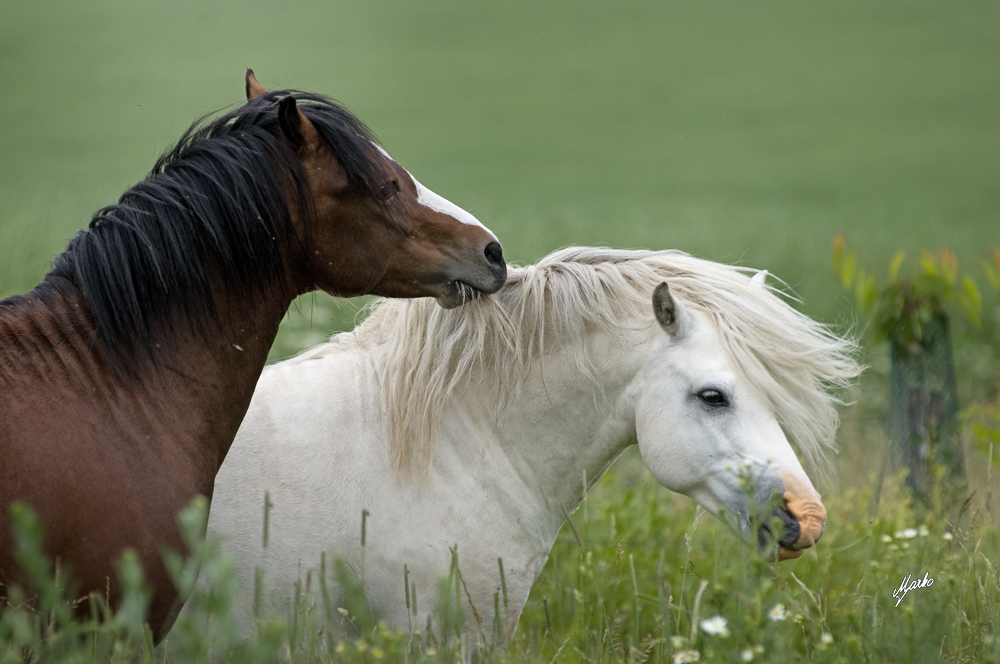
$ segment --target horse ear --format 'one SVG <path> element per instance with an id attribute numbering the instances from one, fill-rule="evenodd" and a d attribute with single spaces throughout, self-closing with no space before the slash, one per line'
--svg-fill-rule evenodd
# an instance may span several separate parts
<path id="1" fill-rule="evenodd" d="M 763 290 L 766 290 L 766 281 L 768 274 L 769 274 L 767 270 L 761 270 L 754 275 L 751 279 L 751 285 L 756 288 Z"/>
<path id="2" fill-rule="evenodd" d="M 312 122 L 299 110 L 294 97 L 289 96 L 282 99 L 279 103 L 278 116 L 279 124 L 283 134 L 297 154 L 302 158 L 320 150 L 325 144 Z"/>
<path id="3" fill-rule="evenodd" d="M 262 95 L 266 94 L 267 91 L 261 86 L 255 77 L 253 70 L 247 67 L 245 79 L 246 97 L 248 102 Z"/>
<path id="4" fill-rule="evenodd" d="M 681 330 L 685 313 L 681 304 L 674 299 L 666 282 L 662 282 L 653 290 L 652 301 L 654 314 L 658 322 L 665 331 L 675 337 Z"/>

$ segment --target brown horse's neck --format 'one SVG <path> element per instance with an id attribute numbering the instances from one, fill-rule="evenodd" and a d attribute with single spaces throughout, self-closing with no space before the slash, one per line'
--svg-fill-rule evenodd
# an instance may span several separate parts
<path id="1" fill-rule="evenodd" d="M 183 429 L 191 431 L 191 454 L 203 456 L 201 469 L 206 472 L 209 492 L 201 491 L 209 497 L 215 475 L 222 463 L 247 409 L 282 318 L 292 300 L 292 295 L 280 289 L 259 289 L 255 297 L 238 300 L 227 294 L 217 294 L 219 321 L 210 323 L 200 330 L 183 325 L 177 327 L 179 334 L 161 360 L 162 366 L 152 382 L 164 384 L 165 408 L 176 411 L 183 419 Z"/>
<path id="2" fill-rule="evenodd" d="M 156 436 L 144 435 L 150 446 L 171 445 L 197 466 L 203 493 L 210 495 L 212 483 L 244 415 L 281 320 L 295 292 L 277 284 L 257 288 L 253 297 L 238 299 L 227 292 L 215 292 L 216 314 L 211 321 L 191 321 L 179 310 L 170 321 L 159 322 L 154 333 L 155 361 L 138 351 L 127 359 L 128 371 L 116 370 L 107 349 L 97 340 L 88 303 L 79 289 L 64 286 L 39 298 L 33 291 L 20 299 L 18 309 L 29 314 L 9 317 L 0 314 L 0 377 L 45 380 L 54 390 L 77 389 L 91 393 L 95 409 L 124 412 L 137 423 L 131 427 L 153 433 L 161 427 L 176 434 L 159 441 Z M 142 405 L 136 410 L 127 406 L 131 402 Z M 18 321 L 4 326 L 4 318 Z"/>

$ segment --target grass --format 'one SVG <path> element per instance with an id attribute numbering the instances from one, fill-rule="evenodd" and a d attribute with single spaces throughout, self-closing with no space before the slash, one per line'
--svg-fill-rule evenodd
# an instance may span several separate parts
<path id="1" fill-rule="evenodd" d="M 213 556 L 214 544 L 197 542 L 205 516 L 203 503 L 181 515 L 197 560 L 217 579 L 210 594 L 199 596 L 173 632 L 168 645 L 173 661 L 416 662 L 486 661 L 497 662 L 672 662 L 696 652 L 703 662 L 765 661 L 857 662 L 861 661 L 978 662 L 1000 661 L 1000 583 L 995 564 L 1000 545 L 990 502 L 923 513 L 908 501 L 901 475 L 869 476 L 864 486 L 826 496 L 831 519 L 821 546 L 792 562 L 776 564 L 737 542 L 724 525 L 697 509 L 691 501 L 668 494 L 647 475 L 637 454 L 628 454 L 598 483 L 557 540 L 511 639 L 487 646 L 496 626 L 480 626 L 486 638 L 454 638 L 459 622 L 473 614 L 460 590 L 460 563 L 443 582 L 433 624 L 410 633 L 389 631 L 364 609 L 363 584 L 355 583 L 354 596 L 337 605 L 316 587 L 325 587 L 322 575 L 310 594 L 301 583 L 288 590 L 295 610 L 275 618 L 262 617 L 257 636 L 246 642 L 235 638 L 229 609 L 236 592 L 231 562 Z M 38 549 L 39 528 L 22 509 L 15 520 L 21 531 L 22 559 L 32 560 L 42 610 L 8 609 L 0 618 L 0 661 L 19 661 L 27 650 L 46 662 L 152 661 L 158 657 L 140 618 L 148 600 L 134 558 L 119 565 L 128 593 L 117 612 L 109 612 L 99 597 L 90 600 L 103 623 L 72 621 Z M 189 588 L 197 566 L 174 557 L 169 565 L 178 583 Z M 898 604 L 893 594 L 906 578 L 925 578 L 933 585 L 910 590 Z M 332 561 L 326 573 L 348 578 Z M 497 607 L 507 602 L 498 592 Z"/>
<path id="2" fill-rule="evenodd" d="M 600 2 L 406 3 L 196 3 L 65 2 L 48 3 L 8 3 L 0 27 L 0 83 L 7 94 L 0 108 L 0 297 L 26 291 L 43 278 L 49 262 L 95 211 L 142 177 L 157 156 L 199 114 L 241 101 L 243 69 L 251 65 L 267 88 L 293 86 L 335 95 L 375 129 L 393 155 L 427 185 L 475 213 L 501 237 L 509 260 L 528 263 L 566 243 L 681 249 L 709 258 L 766 268 L 796 288 L 806 312 L 830 323 L 849 324 L 855 317 L 829 266 L 831 236 L 843 231 L 875 266 L 900 249 L 951 247 L 967 267 L 1000 241 L 1000 84 L 994 74 L 1000 49 L 992 31 L 1000 6 L 981 0 L 952 5 L 920 0 L 843 1 L 834 5 L 776 0 L 757 2 Z M 837 477 L 822 488 L 832 517 L 820 548 L 778 568 L 747 553 L 711 518 L 696 518 L 693 504 L 654 485 L 634 455 L 617 464 L 574 517 L 582 545 L 564 528 L 507 649 L 486 655 L 497 661 L 671 661 L 679 650 L 696 650 L 703 661 L 740 661 L 745 650 L 757 661 L 995 661 L 1000 659 L 996 613 L 998 542 L 990 506 L 994 482 L 982 451 L 967 439 L 970 484 L 979 490 L 966 511 L 909 506 L 894 474 L 878 489 L 887 360 L 883 349 L 873 347 L 858 406 L 845 412 Z M 306 659 L 321 630 L 352 635 L 326 648 L 325 660 L 358 661 L 382 659 L 450 660 L 448 641 L 413 648 L 409 638 L 366 624 L 360 634 L 335 607 L 307 606 L 295 619 L 265 624 L 259 642 L 212 655 L 234 661 Z M 131 606 L 117 621 L 72 627 L 57 614 L 6 612 L 0 620 L 0 660 L 20 661 L 25 647 L 52 661 L 105 661 L 152 657 Z M 1000 307 L 988 300 L 983 329 L 956 330 L 956 360 L 963 403 L 992 400 L 999 371 Z M 353 323 L 363 300 L 343 302 L 315 293 L 297 300 L 283 324 L 270 359 L 286 357 Z M 910 592 L 898 609 L 890 594 L 906 575 L 933 575 L 935 585 Z M 225 586 L 197 611 L 225 633 Z M 184 631 L 189 658 L 207 658 L 206 632 L 193 623 Z M 729 637 L 691 633 L 699 617 L 727 617 Z M 929 534 L 901 540 L 894 533 L 923 525 Z M 769 621 L 768 610 L 781 603 L 787 620 Z"/>

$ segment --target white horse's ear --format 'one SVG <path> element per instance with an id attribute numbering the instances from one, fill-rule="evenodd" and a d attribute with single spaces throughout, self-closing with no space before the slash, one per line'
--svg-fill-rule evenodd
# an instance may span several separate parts
<path id="1" fill-rule="evenodd" d="M 666 282 L 662 282 L 653 290 L 652 301 L 654 314 L 658 322 L 667 333 L 673 336 L 679 335 L 683 328 L 683 324 L 686 314 L 682 306 L 672 295 Z"/>
<path id="2" fill-rule="evenodd" d="M 767 270 L 761 270 L 754 275 L 751 279 L 751 285 L 762 290 L 766 290 L 766 281 L 768 274 L 769 274 Z"/>

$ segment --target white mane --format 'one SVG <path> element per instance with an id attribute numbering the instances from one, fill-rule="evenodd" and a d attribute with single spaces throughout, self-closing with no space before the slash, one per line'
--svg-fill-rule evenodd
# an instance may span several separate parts
<path id="1" fill-rule="evenodd" d="M 575 344 L 580 350 L 576 362 L 585 375 L 593 376 L 583 341 L 593 327 L 620 337 L 622 327 L 655 326 L 651 302 L 653 288 L 667 280 L 672 294 L 690 309 L 702 312 L 718 327 L 723 344 L 738 369 L 768 400 L 788 438 L 816 471 L 825 472 L 839 419 L 837 390 L 850 387 L 862 369 L 854 359 L 857 344 L 793 309 L 774 288 L 750 283 L 754 270 L 707 261 L 676 251 L 629 251 L 600 248 L 572 247 L 552 253 L 533 266 L 510 269 L 507 284 L 497 293 L 448 311 L 428 299 L 379 301 L 369 317 L 353 332 L 340 334 L 291 361 L 302 361 L 353 347 L 365 348 L 378 372 L 382 408 L 389 422 L 389 441 L 398 473 L 421 476 L 431 460 L 437 417 L 452 390 L 477 367 L 500 379 L 506 393 L 513 392 L 548 347 Z M 497 418 L 506 405 L 497 403 Z"/>

